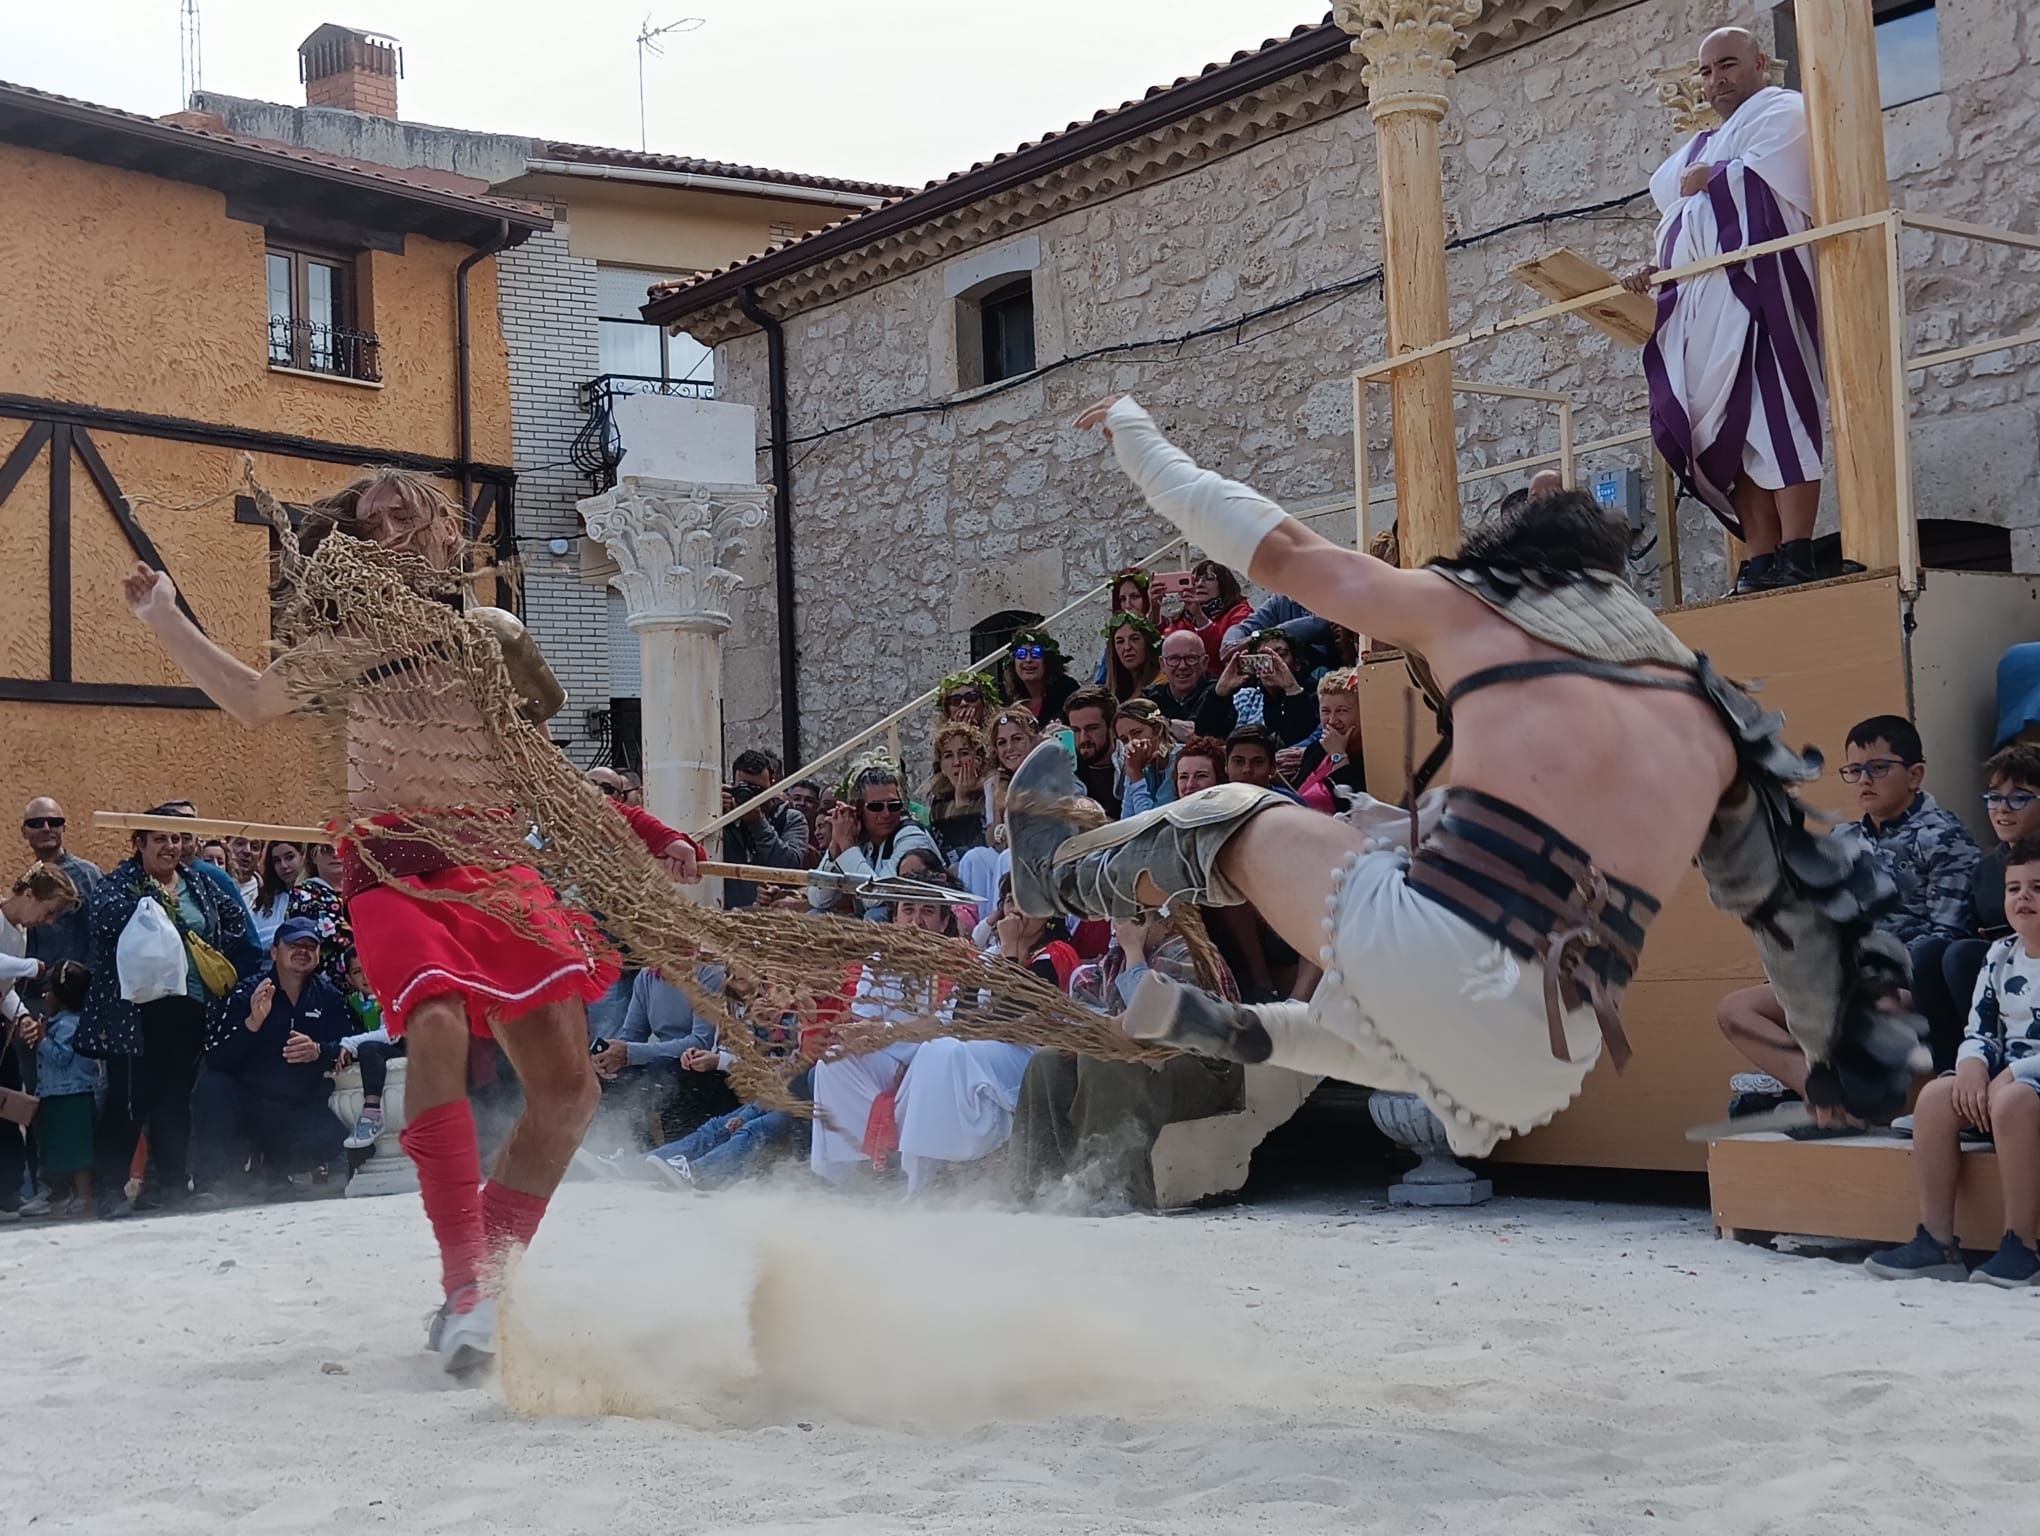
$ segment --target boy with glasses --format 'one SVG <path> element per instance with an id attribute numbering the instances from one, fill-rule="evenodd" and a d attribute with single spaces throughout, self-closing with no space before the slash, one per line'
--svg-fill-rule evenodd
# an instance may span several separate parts
<path id="1" fill-rule="evenodd" d="M 1833 836 L 1864 841 L 1898 889 L 1897 903 L 1877 917 L 1876 928 L 1910 947 L 1929 939 L 1955 940 L 1968 936 L 1974 921 L 1971 885 L 1980 854 L 1965 825 L 1920 788 L 1925 770 L 1920 734 L 1910 721 L 1895 715 L 1879 715 L 1860 722 L 1849 732 L 1839 778 L 1855 792 L 1861 820 L 1836 826 Z M 1730 1114 L 1756 1113 L 1803 1094 L 1808 1063 L 1787 1028 L 1785 1013 L 1770 985 L 1730 992 L 1718 1006 L 1718 1024 L 1735 1048 L 1759 1070 L 1731 1078 Z"/>

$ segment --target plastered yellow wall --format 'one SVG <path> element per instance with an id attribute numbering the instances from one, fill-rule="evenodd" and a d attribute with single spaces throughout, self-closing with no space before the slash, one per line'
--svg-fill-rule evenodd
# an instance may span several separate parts
<path id="1" fill-rule="evenodd" d="M 382 339 L 385 386 L 378 390 L 272 373 L 267 364 L 262 229 L 227 219 L 219 193 L 0 145 L 0 209 L 35 209 L 35 216 L 0 219 L 0 391 L 450 458 L 456 452 L 454 270 L 467 248 L 409 237 L 404 254 L 371 254 L 372 325 Z M 66 808 L 72 848 L 105 865 L 125 855 L 125 838 L 90 831 L 92 810 L 141 810 L 170 797 L 190 797 L 206 815 L 310 825 L 340 808 L 343 770 L 333 729 L 296 719 L 250 733 L 217 711 L 0 702 L 0 815 L 11 829 L 30 795 L 55 794 Z M 94 428 L 89 435 L 203 627 L 252 666 L 269 657 L 267 531 L 233 522 L 239 452 Z M 125 612 L 118 585 L 135 557 L 83 464 L 71 463 L 72 675 L 76 681 L 184 686 L 152 637 Z M 44 449 L 0 509 L 0 567 L 9 573 L 0 669 L 9 678 L 45 679 L 49 668 L 49 449 Z M 470 270 L 475 458 L 510 461 L 507 360 L 498 320 L 492 260 Z M 263 483 L 286 500 L 309 500 L 350 479 L 351 467 L 264 453 L 254 460 Z M 13 450 L 29 423 L 0 417 L 0 460 Z"/>
<path id="2" fill-rule="evenodd" d="M 381 389 L 275 373 L 267 367 L 267 307 L 262 227 L 227 218 L 221 192 L 0 144 L 0 311 L 0 368 L 6 392 L 452 457 L 457 451 L 454 273 L 468 248 L 409 236 L 402 255 L 371 251 L 364 260 L 384 378 Z M 510 455 L 507 356 L 498 321 L 493 261 L 469 272 L 476 459 L 507 464 Z"/>

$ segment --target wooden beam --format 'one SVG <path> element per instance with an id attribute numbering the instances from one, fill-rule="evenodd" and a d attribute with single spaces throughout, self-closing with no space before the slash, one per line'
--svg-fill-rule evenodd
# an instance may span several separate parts
<path id="1" fill-rule="evenodd" d="M 193 687 L 59 680 L 44 678 L 0 678 L 0 702 L 18 702 L 202 710 L 211 710 L 217 707 L 202 690 Z"/>
<path id="2" fill-rule="evenodd" d="M 1894 353 L 1900 317 L 1892 313 L 1891 241 L 1881 234 L 1866 231 L 1823 241 L 1815 247 L 1824 360 L 1834 438 L 1833 462 L 1844 556 L 1875 570 L 1898 565 L 1902 557 L 1900 477 L 1906 466 L 1895 435 Z M 1872 10 L 1865 0 L 1794 0 L 1816 225 L 1886 212 L 1890 201 Z"/>
<path id="3" fill-rule="evenodd" d="M 53 682 L 69 682 L 72 675 L 71 466 L 73 428 L 59 425 L 52 430 L 49 463 L 48 538 L 47 567 L 48 591 L 48 675 Z"/>
<path id="4" fill-rule="evenodd" d="M 1683 596 L 1677 513 L 1678 489 L 1672 470 L 1661 454 L 1653 452 L 1653 504 L 1659 557 L 1660 611 L 1681 607 Z"/>
<path id="5" fill-rule="evenodd" d="M 91 820 L 95 830 L 155 831 L 224 837 L 246 837 L 257 841 L 329 842 L 335 834 L 324 827 L 308 827 L 202 818 L 95 811 Z"/>
<path id="6" fill-rule="evenodd" d="M 37 455 L 49 440 L 53 429 L 47 421 L 35 421 L 30 423 L 23 436 L 0 467 L 0 503 L 4 503 L 26 473 Z"/>
<path id="7" fill-rule="evenodd" d="M 1604 294 L 1619 280 L 1615 274 L 1567 246 L 1512 267 L 1510 275 L 1549 301 L 1562 302 L 1593 294 Z M 1655 304 L 1649 296 L 1623 292 L 1579 310 L 1580 318 L 1593 328 L 1623 345 L 1640 349 L 1650 340 L 1655 328 Z"/>
<path id="8" fill-rule="evenodd" d="M 69 435 L 70 442 L 127 541 L 141 561 L 175 579 L 155 546 L 133 515 L 125 496 L 86 429 L 80 425 L 57 429 Z M 204 629 L 180 590 L 176 597 L 177 606 L 203 633 Z"/>

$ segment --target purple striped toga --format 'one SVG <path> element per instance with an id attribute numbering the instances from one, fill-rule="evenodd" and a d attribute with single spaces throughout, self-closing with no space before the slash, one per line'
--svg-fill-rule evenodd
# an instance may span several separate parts
<path id="1" fill-rule="evenodd" d="M 1826 399 L 1810 248 L 1800 247 L 1657 289 L 1657 327 L 1644 352 L 1653 439 L 1687 492 L 1707 505 L 1732 533 L 1742 533 L 1730 496 L 1739 475 L 1770 490 L 1820 480 Z M 1723 126 L 1701 133 L 1660 165 L 1650 185 L 1661 214 L 1653 260 L 1660 269 L 1679 266 L 1802 231 L 1813 222 L 1803 99 L 1799 93 L 1771 86 L 1747 98 Z M 1680 177 L 1693 164 L 1713 167 L 1705 189 L 1681 197 Z"/>

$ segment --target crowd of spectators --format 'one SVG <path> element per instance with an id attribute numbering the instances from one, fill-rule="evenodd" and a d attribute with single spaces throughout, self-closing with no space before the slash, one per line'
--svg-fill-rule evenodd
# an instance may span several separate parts
<path id="1" fill-rule="evenodd" d="M 128 1212 L 336 1182 L 377 1147 L 389 1063 L 400 1055 L 353 960 L 333 848 L 136 832 L 129 856 L 105 872 L 69 851 L 62 805 L 45 795 L 25 806 L 22 832 L 33 862 L 0 905 L 0 978 L 11 1035 L 0 1053 L 0 1088 L 39 1095 L 31 1131 L 0 1118 L 0 1219 Z M 943 679 L 922 775 L 911 792 L 905 764 L 864 761 L 836 785 L 784 779 L 781 761 L 761 748 L 737 753 L 724 786 L 723 859 L 765 869 L 920 881 L 946 898 L 903 902 L 792 882 L 727 881 L 723 903 L 918 926 L 980 956 L 1011 964 L 1110 1016 L 1149 966 L 1187 980 L 1189 953 L 1165 922 L 1108 925 L 1027 918 L 1012 904 L 1003 810 L 1012 773 L 1041 740 L 1060 733 L 1087 793 L 1108 816 L 1130 817 L 1221 782 L 1262 785 L 1329 816 L 1364 786 L 1356 638 L 1279 598 L 1250 609 L 1232 573 L 1208 563 L 1166 583 L 1121 571 L 1093 681 L 1078 683 L 1052 635 L 1022 629 L 1001 662 Z M 836 1184 L 898 1177 L 905 1194 L 968 1180 L 1005 1187 L 1013 1198 L 1108 1212 L 1153 1204 L 1152 1148 L 1163 1126 L 1237 1105 L 1240 1071 L 1184 1057 L 1160 1071 L 993 1042 L 938 1039 L 848 1058 L 832 1047 L 831 1013 L 764 996 L 752 978 L 710 966 L 682 979 L 627 968 L 588 1017 L 610 1163 L 711 1190 L 777 1160 Z M 1979 791 L 1997 845 L 1987 854 L 1928 792 L 1920 733 L 1902 716 L 1875 716 L 1848 732 L 1839 774 L 1861 814 L 1833 832 L 1871 846 L 1900 895 L 1880 926 L 1909 948 L 1913 1004 L 1928 1022 L 1934 1071 L 1911 1121 L 1921 1185 L 1920 1233 L 1868 1264 L 1883 1276 L 1967 1274 L 1953 1229 L 1955 1158 L 1963 1138 L 1992 1136 L 2018 1166 L 2004 1173 L 2006 1237 L 1976 1277 L 2010 1285 L 2040 1276 L 2040 742 L 2013 739 L 1981 766 Z M 1773 1108 L 1804 1094 L 1807 1067 L 1767 986 L 1724 997 L 1719 1024 L 1752 1068 L 1730 1082 L 1732 1116 Z M 1309 996 L 1319 974 L 1244 907 L 1207 913 L 1229 993 L 1251 1000 Z M 710 996 L 799 1067 L 794 1089 L 828 1111 L 816 1122 L 741 1100 L 728 1083 L 731 1053 L 691 998 Z M 945 1016 L 961 1004 L 949 982 L 915 994 L 886 972 L 875 960 L 843 978 L 834 1013 L 880 1023 Z M 147 901 L 183 944 L 183 984 L 137 1003 L 119 985 L 120 940 Z M 359 1066 L 364 1107 L 350 1130 L 329 1109 L 334 1072 Z M 633 776 L 597 766 L 588 784 L 626 806 L 642 800 Z M 483 1043 L 474 1066 L 479 1085 L 504 1071 Z M 1829 1123 L 1796 1135 L 1845 1135 L 1857 1128 Z M 155 812 L 193 817 L 187 800 Z"/>

